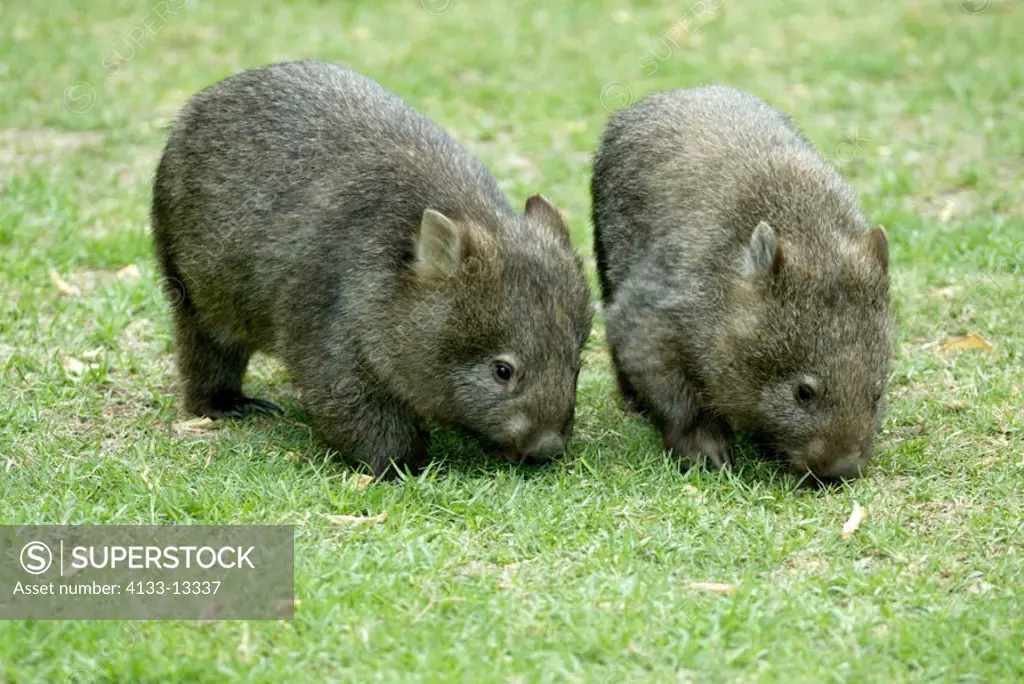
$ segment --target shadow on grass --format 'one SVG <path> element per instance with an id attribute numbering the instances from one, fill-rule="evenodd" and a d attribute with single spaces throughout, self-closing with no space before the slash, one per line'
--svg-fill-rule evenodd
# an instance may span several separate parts
<path id="1" fill-rule="evenodd" d="M 297 455 L 294 460 L 298 467 L 317 468 L 326 467 L 339 473 L 371 473 L 367 466 L 350 462 L 322 440 L 312 422 L 295 397 L 283 397 L 280 404 L 285 415 L 269 417 L 254 415 L 232 420 L 232 424 L 244 431 L 244 437 L 268 452 L 278 452 Z M 456 471 L 463 476 L 493 476 L 501 472 L 515 471 L 526 477 L 540 477 L 560 461 L 512 463 L 502 458 L 498 453 L 470 434 L 428 423 L 423 428 L 428 437 L 428 451 L 429 461 L 423 472 L 411 473 L 407 470 L 385 481 L 401 482 L 404 478 L 421 476 L 428 471 L 442 477 Z"/>
<path id="2" fill-rule="evenodd" d="M 413 473 L 407 470 L 383 481 L 400 483 L 410 477 L 446 477 L 452 474 L 473 478 L 493 478 L 502 473 L 512 473 L 529 480 L 547 477 L 553 472 L 580 467 L 586 469 L 619 468 L 625 475 L 642 478 L 648 469 L 678 469 L 680 486 L 688 484 L 704 487 L 724 484 L 745 490 L 767 487 L 791 493 L 836 493 L 851 483 L 840 480 L 822 480 L 809 473 L 798 473 L 782 458 L 762 450 L 746 435 L 740 434 L 734 447 L 732 467 L 721 472 L 701 463 L 693 466 L 661 449 L 656 429 L 641 415 L 630 415 L 614 436 L 602 435 L 588 439 L 574 436 L 564 457 L 550 462 L 513 463 L 504 459 L 482 440 L 468 433 L 431 424 L 426 425 L 429 462 L 421 472 Z M 295 455 L 292 459 L 298 468 L 325 469 L 338 473 L 370 473 L 366 466 L 350 463 L 341 454 L 324 443 L 296 398 L 284 397 L 281 403 L 285 415 L 272 418 L 253 416 L 231 422 L 244 432 L 234 434 L 269 453 L 276 452 Z"/>

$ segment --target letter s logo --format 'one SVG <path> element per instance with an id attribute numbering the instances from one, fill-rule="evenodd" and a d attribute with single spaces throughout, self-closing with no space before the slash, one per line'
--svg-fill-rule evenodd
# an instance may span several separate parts
<path id="1" fill-rule="evenodd" d="M 50 567 L 52 563 L 52 554 L 48 546 L 42 542 L 36 541 L 32 541 L 25 545 L 22 550 L 20 556 L 20 561 L 22 566 L 25 571 L 33 575 L 38 575 L 47 571 Z"/>

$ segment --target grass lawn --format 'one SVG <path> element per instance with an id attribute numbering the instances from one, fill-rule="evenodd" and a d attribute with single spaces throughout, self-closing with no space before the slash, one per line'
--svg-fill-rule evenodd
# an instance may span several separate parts
<path id="1" fill-rule="evenodd" d="M 0 622 L 0 681 L 463 681 L 552 682 L 929 680 L 1007 681 L 1024 679 L 1024 65 L 1020 51 L 1024 6 L 1004 0 L 830 3 L 738 0 L 668 3 L 411 0 L 404 2 L 91 1 L 87 3 L 5 2 L 0 10 L 0 523 L 295 524 L 297 615 L 288 622 Z M 860 192 L 867 213 L 889 231 L 900 338 L 888 413 L 869 474 L 853 484 L 824 491 L 800 487 L 793 476 L 747 458 L 731 473 L 680 472 L 647 422 L 626 415 L 616 401 L 600 316 L 585 352 L 574 442 L 566 461 L 536 470 L 493 461 L 453 434 L 437 434 L 434 469 L 417 480 L 365 487 L 312 436 L 280 364 L 259 357 L 250 368 L 249 390 L 287 407 L 283 419 L 254 419 L 205 433 L 182 432 L 168 312 L 158 285 L 147 229 L 151 177 L 171 119 L 192 92 L 243 68 L 280 60 L 313 57 L 345 62 L 376 79 L 450 130 L 492 169 L 515 206 L 540 190 L 564 211 L 593 277 L 588 190 L 590 157 L 609 112 L 655 89 L 719 82 L 750 90 L 790 113 Z M 375 515 L 387 512 L 386 521 L 354 527 L 332 526 L 325 514 Z M 856 502 L 868 516 L 849 539 L 840 532 Z"/>

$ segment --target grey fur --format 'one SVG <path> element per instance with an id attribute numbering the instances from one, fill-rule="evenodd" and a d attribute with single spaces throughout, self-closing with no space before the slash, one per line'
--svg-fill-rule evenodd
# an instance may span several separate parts
<path id="1" fill-rule="evenodd" d="M 170 135 L 155 178 L 152 218 L 155 247 L 174 309 L 175 334 L 186 409 L 212 418 L 275 411 L 274 405 L 242 395 L 242 378 L 252 352 L 269 352 L 284 360 L 308 410 L 327 442 L 353 463 L 367 463 L 377 476 L 426 464 L 425 420 L 465 429 L 512 453 L 546 458 L 560 454 L 571 432 L 580 353 L 591 327 L 591 302 L 581 267 L 559 213 L 539 195 L 530 199 L 523 215 L 513 210 L 484 166 L 437 126 L 370 79 L 340 65 L 309 61 L 269 65 L 230 77 L 196 94 L 184 108 Z M 517 366 L 510 382 L 499 379 L 495 358 Z"/>
<path id="2" fill-rule="evenodd" d="M 833 168 L 822 159 L 789 118 L 752 95 L 720 86 L 659 92 L 611 117 L 595 157 L 592 186 L 595 244 L 610 345 L 622 395 L 632 406 L 647 411 L 662 431 L 665 446 L 691 461 L 706 459 L 719 468 L 729 462 L 733 430 L 743 430 L 798 469 L 824 478 L 857 476 L 868 463 L 885 404 L 885 391 L 894 338 L 889 288 L 888 245 L 884 228 L 870 229 L 852 191 Z"/>

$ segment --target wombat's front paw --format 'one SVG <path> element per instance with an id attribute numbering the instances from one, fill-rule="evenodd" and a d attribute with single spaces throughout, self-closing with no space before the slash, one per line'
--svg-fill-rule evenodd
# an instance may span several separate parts
<path id="1" fill-rule="evenodd" d="M 674 426 L 669 426 L 663 433 L 663 444 L 691 467 L 698 464 L 707 463 L 716 470 L 731 467 L 731 456 L 732 440 L 730 432 L 717 424 L 703 422 L 695 425 L 690 430 L 684 431 Z"/>
<path id="2" fill-rule="evenodd" d="M 196 410 L 197 413 L 215 420 L 220 419 L 239 419 L 252 414 L 264 416 L 271 416 L 283 414 L 283 409 L 271 402 L 246 396 L 240 392 L 224 391 L 216 394 L 207 402 L 205 406 Z"/>
<path id="3" fill-rule="evenodd" d="M 383 481 L 392 481 L 397 479 L 402 475 L 406 473 L 415 477 L 420 475 L 430 463 L 430 459 L 426 457 L 400 461 L 389 461 L 385 463 L 380 463 L 371 469 L 374 478 Z"/>
<path id="4" fill-rule="evenodd" d="M 621 407 L 626 414 L 630 416 L 640 416 L 644 412 L 636 397 L 620 393 Z"/>
<path id="5" fill-rule="evenodd" d="M 620 399 L 623 410 L 630 415 L 639 415 L 643 413 L 643 409 L 640 403 L 635 389 L 625 374 L 618 370 L 616 372 L 616 381 L 617 393 Z"/>
<path id="6" fill-rule="evenodd" d="M 376 479 L 387 481 L 394 480 L 406 473 L 413 476 L 419 476 L 427 467 L 431 461 L 424 442 L 417 442 L 407 453 L 397 458 L 383 456 L 373 460 L 370 464 L 373 475 Z"/>

